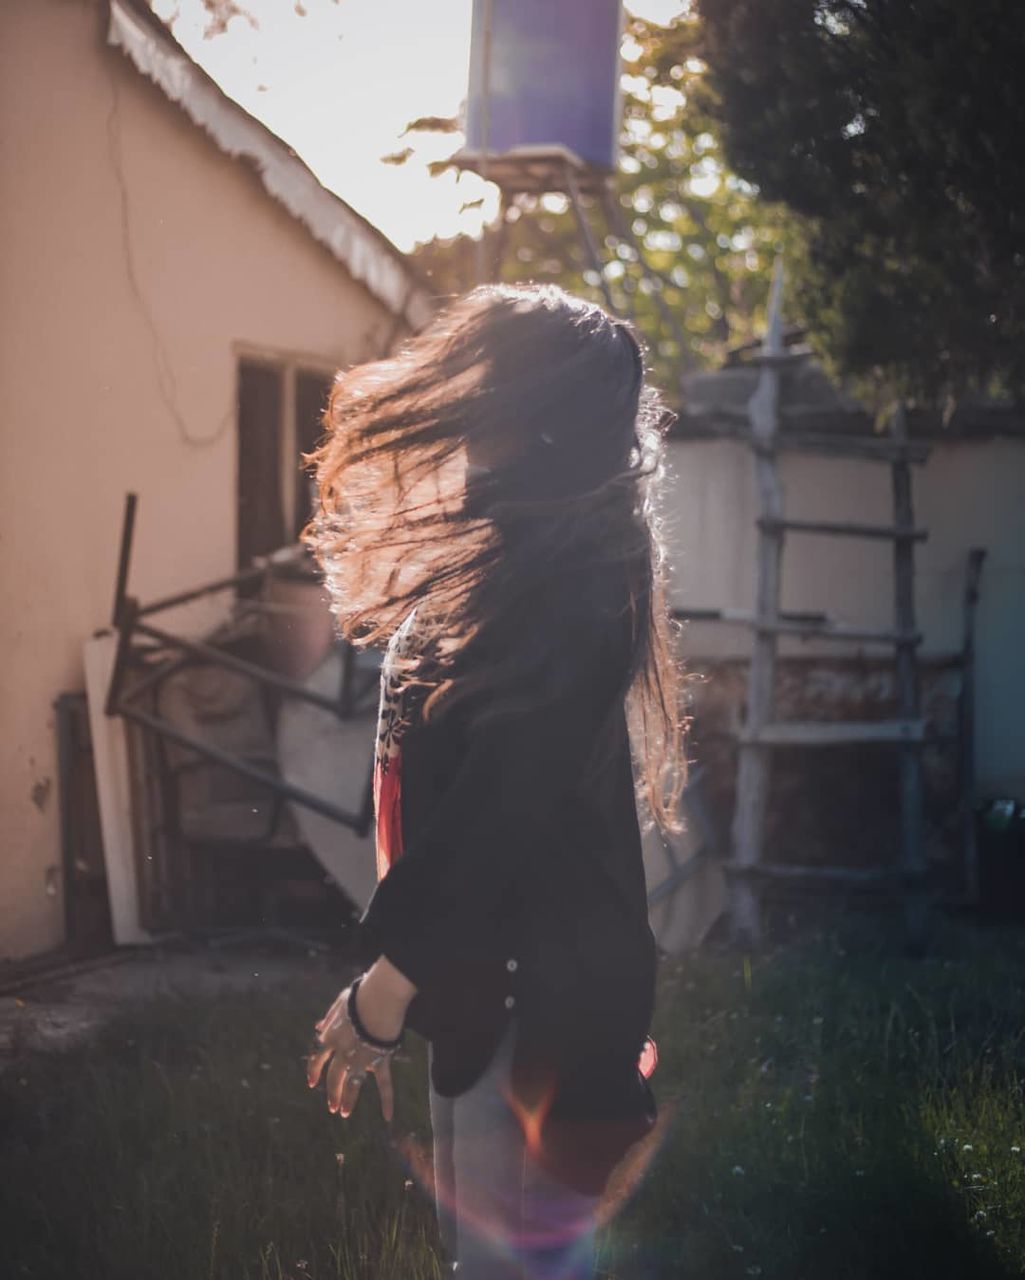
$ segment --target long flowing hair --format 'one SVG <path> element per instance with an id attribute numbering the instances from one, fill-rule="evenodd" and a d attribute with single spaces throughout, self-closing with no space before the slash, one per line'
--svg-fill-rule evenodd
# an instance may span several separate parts
<path id="1" fill-rule="evenodd" d="M 645 383 L 642 351 L 630 325 L 553 286 L 482 286 L 459 298 L 394 355 L 338 373 L 324 417 L 326 437 L 309 459 L 315 464 L 319 503 L 304 538 L 323 569 L 341 635 L 356 646 L 384 645 L 415 606 L 419 656 L 400 671 L 402 681 L 418 687 L 424 718 L 480 692 L 481 715 L 494 715 L 544 687 L 537 645 L 489 647 L 487 639 L 516 633 L 537 592 L 555 583 L 558 592 L 596 571 L 621 584 L 629 638 L 623 657 L 622 686 L 630 716 L 640 804 L 665 833 L 681 829 L 676 809 L 685 776 L 682 678 L 675 631 L 666 606 L 665 557 L 656 499 L 668 416 L 656 391 Z"/>

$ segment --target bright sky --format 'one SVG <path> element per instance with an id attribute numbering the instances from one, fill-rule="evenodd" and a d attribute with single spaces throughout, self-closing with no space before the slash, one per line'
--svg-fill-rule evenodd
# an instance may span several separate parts
<path id="1" fill-rule="evenodd" d="M 456 116 L 466 95 L 472 0 L 239 0 L 240 7 L 253 17 L 233 16 L 223 33 L 205 36 L 211 18 L 200 0 L 151 0 L 154 10 L 172 26 L 176 38 L 224 90 L 295 149 L 323 183 L 370 220 L 404 250 L 434 235 L 478 232 L 483 210 L 460 207 L 479 200 L 486 187 L 475 174 L 429 176 L 426 163 L 450 154 L 462 139 L 453 135 L 401 135 L 406 125 L 418 116 Z M 684 8 L 684 0 L 631 0 L 627 7 L 638 16 L 665 23 Z M 380 158 L 412 146 L 415 153 L 403 167 L 383 164 Z M 495 190 L 487 184 L 483 217 L 495 213 Z"/>

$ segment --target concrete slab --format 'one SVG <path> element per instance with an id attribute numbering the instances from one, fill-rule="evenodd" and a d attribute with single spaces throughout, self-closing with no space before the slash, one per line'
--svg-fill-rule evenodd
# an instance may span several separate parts
<path id="1" fill-rule="evenodd" d="M 299 989 L 333 971 L 338 973 L 340 987 L 345 981 L 344 966 L 337 955 L 276 942 L 249 941 L 233 944 L 172 943 L 112 954 L 108 962 L 81 972 L 58 972 L 49 977 L 32 979 L 22 991 L 0 997 L 0 1069 L 14 1065 L 24 1053 L 68 1048 L 96 1031 L 103 1023 L 129 1006 L 162 994 L 205 995 L 293 984 Z"/>

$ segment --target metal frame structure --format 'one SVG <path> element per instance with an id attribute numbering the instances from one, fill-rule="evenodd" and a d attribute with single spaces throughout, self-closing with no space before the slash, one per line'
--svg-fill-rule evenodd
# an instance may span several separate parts
<path id="1" fill-rule="evenodd" d="M 178 606 L 265 579 L 275 571 L 270 558 L 240 573 L 143 605 L 128 594 L 127 587 L 137 506 L 135 493 L 126 497 L 112 624 L 118 635 L 117 652 L 105 708 L 106 715 L 117 715 L 179 745 L 198 756 L 266 787 L 275 797 L 302 805 L 366 836 L 373 822 L 372 751 L 363 803 L 359 812 L 348 811 L 267 771 L 182 731 L 170 722 L 136 705 L 139 697 L 196 659 L 249 677 L 262 688 L 311 703 L 344 719 L 351 718 L 359 701 L 371 688 L 356 689 L 355 650 L 346 645 L 342 667 L 342 682 L 337 699 L 320 695 L 298 682 L 204 642 L 186 639 L 145 620 Z M 145 668 L 145 674 L 130 683 L 130 673 Z"/>

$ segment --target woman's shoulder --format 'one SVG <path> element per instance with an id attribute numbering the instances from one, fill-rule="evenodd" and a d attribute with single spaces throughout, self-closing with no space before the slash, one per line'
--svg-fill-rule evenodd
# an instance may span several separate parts
<path id="1" fill-rule="evenodd" d="M 495 656 L 509 660 L 522 677 L 527 679 L 539 699 L 562 703 L 579 691 L 584 696 L 597 694 L 604 685 L 618 686 L 630 662 L 631 638 L 629 602 L 617 587 L 614 570 L 609 577 L 591 568 L 576 573 L 553 577 L 539 584 L 507 620 L 507 631 Z"/>

